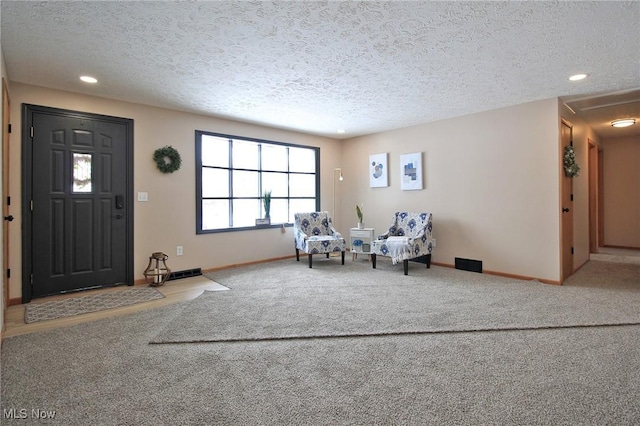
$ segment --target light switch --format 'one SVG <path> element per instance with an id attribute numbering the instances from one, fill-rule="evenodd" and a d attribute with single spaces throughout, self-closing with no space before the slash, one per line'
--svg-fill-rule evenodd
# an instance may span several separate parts
<path id="1" fill-rule="evenodd" d="M 140 202 L 144 202 L 148 201 L 148 193 L 146 192 L 138 192 L 138 201 Z"/>

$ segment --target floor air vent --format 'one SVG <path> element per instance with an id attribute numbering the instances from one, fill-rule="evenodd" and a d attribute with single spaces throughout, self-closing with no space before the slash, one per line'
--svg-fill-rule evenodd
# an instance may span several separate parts
<path id="1" fill-rule="evenodd" d="M 460 258 L 456 257 L 455 260 L 455 268 L 457 269 L 474 272 L 482 273 L 482 261 L 469 259 Z"/>
<path id="2" fill-rule="evenodd" d="M 194 269 L 172 272 L 169 277 L 168 281 L 202 275 L 201 268 L 194 268 Z"/>

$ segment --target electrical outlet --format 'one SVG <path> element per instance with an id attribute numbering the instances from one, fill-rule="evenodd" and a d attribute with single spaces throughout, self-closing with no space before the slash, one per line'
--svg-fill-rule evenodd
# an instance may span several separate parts
<path id="1" fill-rule="evenodd" d="M 435 247 L 436 247 L 436 239 L 432 238 L 432 246 Z"/>
<path id="2" fill-rule="evenodd" d="M 176 255 L 178 256 L 182 256 L 183 254 L 183 246 L 177 246 L 176 251 Z"/>

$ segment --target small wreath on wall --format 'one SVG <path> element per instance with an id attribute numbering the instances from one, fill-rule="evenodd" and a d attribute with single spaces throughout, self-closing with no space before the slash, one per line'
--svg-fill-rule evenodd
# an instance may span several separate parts
<path id="1" fill-rule="evenodd" d="M 579 173 L 580 169 L 579 165 L 575 162 L 575 151 L 573 145 L 567 145 L 564 149 L 564 156 L 563 160 L 564 170 L 565 176 L 570 178 L 577 177 Z"/>
<path id="2" fill-rule="evenodd" d="M 179 153 L 176 149 L 171 146 L 165 146 L 154 151 L 153 159 L 156 163 L 158 170 L 164 173 L 172 173 L 179 169 L 181 165 L 181 157 Z"/>

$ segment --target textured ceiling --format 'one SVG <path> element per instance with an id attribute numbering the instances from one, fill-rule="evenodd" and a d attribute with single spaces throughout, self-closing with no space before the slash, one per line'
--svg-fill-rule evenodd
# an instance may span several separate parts
<path id="1" fill-rule="evenodd" d="M 337 138 L 344 138 L 428 122 L 550 97 L 578 97 L 640 88 L 640 2 L 240 2 L 30 2 L 1 1 L 1 41 L 10 80 L 47 87 L 268 125 Z M 98 77 L 99 84 L 89 86 L 78 81 L 80 73 Z M 582 82 L 568 82 L 568 75 L 585 71 L 590 77 Z M 336 129 L 346 129 L 345 135 L 336 135 Z"/>

